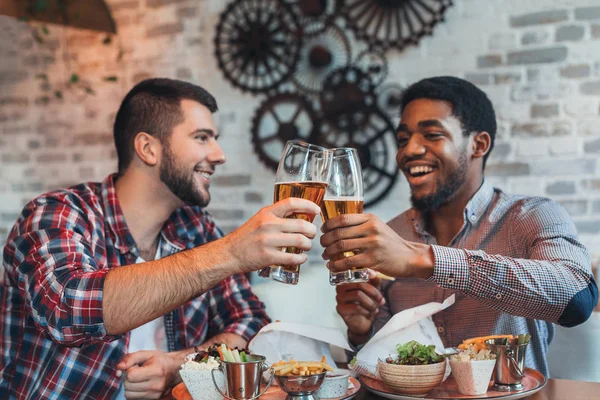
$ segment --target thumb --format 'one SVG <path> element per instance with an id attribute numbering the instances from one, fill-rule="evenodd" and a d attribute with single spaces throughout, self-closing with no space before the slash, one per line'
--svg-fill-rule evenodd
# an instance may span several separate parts
<path id="1" fill-rule="evenodd" d="M 369 281 L 368 283 L 372 285 L 374 287 L 378 289 L 380 288 L 381 279 L 378 273 L 375 271 L 371 269 L 368 269 L 369 277 Z"/>
<path id="2" fill-rule="evenodd" d="M 290 215 L 293 213 L 320 214 L 321 210 L 319 206 L 313 202 L 308 200 L 299 198 L 292 197 L 278 202 L 271 206 L 271 212 L 277 216 L 283 218 Z"/>
<path id="3" fill-rule="evenodd" d="M 139 352 L 131 353 L 127 354 L 117 365 L 117 369 L 122 370 L 126 370 L 136 365 L 140 365 L 152 357 L 153 353 L 145 351 L 137 351 Z"/>

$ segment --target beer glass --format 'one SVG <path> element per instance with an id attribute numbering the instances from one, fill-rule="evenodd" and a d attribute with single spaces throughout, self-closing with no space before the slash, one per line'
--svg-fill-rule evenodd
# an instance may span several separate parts
<path id="1" fill-rule="evenodd" d="M 331 149 L 332 155 L 332 171 L 321 209 L 322 217 L 324 221 L 342 214 L 348 214 L 353 213 L 360 214 L 363 212 L 364 200 L 362 172 L 361 166 L 357 150 L 353 148 L 337 148 Z M 363 268 L 353 268 L 355 269 L 341 272 L 330 272 L 329 281 L 331 285 L 337 285 L 345 283 L 368 282 L 369 279 L 367 270 Z M 333 259 L 336 260 L 353 256 L 357 253 L 357 249 L 353 251 L 347 251 Z"/>
<path id="2" fill-rule="evenodd" d="M 289 197 L 297 197 L 306 199 L 320 205 L 325 193 L 331 170 L 331 152 L 326 148 L 299 141 L 288 141 L 285 147 L 278 166 L 274 191 L 274 203 Z M 288 284 L 298 284 L 300 265 L 286 266 L 273 265 L 259 271 L 259 276 L 271 278 L 276 281 Z M 312 222 L 315 216 L 301 213 L 294 213 L 286 218 L 299 218 Z M 295 247 L 282 248 L 283 252 L 299 254 L 303 251 Z"/>

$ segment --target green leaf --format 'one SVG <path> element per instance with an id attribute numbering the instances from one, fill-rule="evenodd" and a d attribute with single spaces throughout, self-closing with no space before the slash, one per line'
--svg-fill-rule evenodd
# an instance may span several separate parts
<path id="1" fill-rule="evenodd" d="M 61 91 L 56 90 L 54 93 L 54 95 L 57 99 L 61 99 L 61 100 L 63 99 L 63 95 Z"/>
<path id="2" fill-rule="evenodd" d="M 46 25 L 43 25 L 41 29 L 42 29 L 42 31 L 45 35 L 49 35 L 50 32 L 49 31 Z"/>
<path id="3" fill-rule="evenodd" d="M 119 79 L 118 78 L 117 76 L 108 76 L 104 77 L 104 80 L 108 82 L 115 82 Z"/>
<path id="4" fill-rule="evenodd" d="M 95 91 L 91 88 L 89 87 L 85 87 L 84 89 L 87 94 L 95 95 Z"/>
<path id="5" fill-rule="evenodd" d="M 75 73 L 73 73 L 70 78 L 70 82 L 73 83 L 78 83 L 79 81 L 79 75 Z"/>

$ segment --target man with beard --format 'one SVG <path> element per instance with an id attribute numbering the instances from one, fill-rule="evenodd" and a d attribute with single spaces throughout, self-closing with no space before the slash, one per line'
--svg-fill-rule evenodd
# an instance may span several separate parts
<path id="1" fill-rule="evenodd" d="M 467 81 L 452 77 L 437 77 L 416 82 L 405 91 L 401 100 L 402 115 L 397 131 L 398 146 L 397 163 L 410 185 L 412 208 L 385 224 L 373 215 L 342 215 L 323 224 L 321 243 L 326 248 L 322 258 L 331 260 L 344 251 L 357 248 L 361 254 L 328 263 L 328 268 L 336 272 L 363 266 L 398 279 L 382 283 L 375 277 L 368 283 L 337 286 L 337 310 L 347 325 L 349 339 L 357 347 L 363 344 L 397 312 L 433 301 L 441 302 L 453 293 L 457 296 L 455 304 L 432 317 L 445 347 L 457 346 L 466 338 L 496 334 L 531 334 L 531 344 L 527 349 L 526 365 L 548 375 L 546 353 L 553 334 L 553 323 L 569 327 L 582 323 L 590 316 L 598 297 L 597 287 L 591 272 L 591 261 L 586 249 L 577 239 L 575 227 L 564 209 L 549 199 L 507 194 L 485 182 L 483 173 L 486 161 L 494 144 L 496 121 L 492 104 L 483 92 Z"/>
<path id="2" fill-rule="evenodd" d="M 303 263 L 307 256 L 280 252 L 280 247 L 295 246 L 309 251 L 316 227 L 304 220 L 283 218 L 294 212 L 319 214 L 319 206 L 303 199 L 289 199 L 264 208 L 238 229 L 225 237 L 204 208 L 210 201 L 209 185 L 216 168 L 226 161 L 217 141 L 218 134 L 211 114 L 218 109 L 214 98 L 199 86 L 168 79 L 150 79 L 137 84 L 123 100 L 115 120 L 114 135 L 118 158 L 118 174 L 110 175 L 101 183 L 87 183 L 42 195 L 26 205 L 10 234 L 3 255 L 3 279 L 0 288 L 0 361 L 0 398 L 5 399 L 67 399 L 160 398 L 165 388 L 178 382 L 178 369 L 194 346 L 206 347 L 214 342 L 243 347 L 269 320 L 263 305 L 252 292 L 244 274 L 273 264 L 294 265 Z"/>

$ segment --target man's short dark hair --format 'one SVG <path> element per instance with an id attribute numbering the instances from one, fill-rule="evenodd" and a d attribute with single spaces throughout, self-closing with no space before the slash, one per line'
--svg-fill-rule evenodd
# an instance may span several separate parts
<path id="1" fill-rule="evenodd" d="M 411 101 L 422 98 L 448 101 L 452 106 L 452 114 L 461 121 L 463 128 L 463 134 L 468 137 L 471 133 L 484 131 L 488 132 L 491 138 L 490 148 L 483 160 L 484 168 L 488 157 L 493 148 L 497 129 L 496 116 L 491 102 L 485 93 L 473 84 L 463 79 L 450 76 L 442 76 L 424 79 L 413 84 L 406 89 L 402 95 L 400 103 L 401 111 Z"/>
<path id="2" fill-rule="evenodd" d="M 215 98 L 202 87 L 184 81 L 162 78 L 155 78 L 142 81 L 131 89 L 122 102 L 116 117 L 114 125 L 114 138 L 118 159 L 118 170 L 121 175 L 130 164 L 133 158 L 134 151 L 133 142 L 136 135 L 140 132 L 145 132 L 157 138 L 163 143 L 167 143 L 173 128 L 182 122 L 184 117 L 180 104 L 183 99 L 195 101 L 205 106 L 213 113 L 218 109 Z"/>

